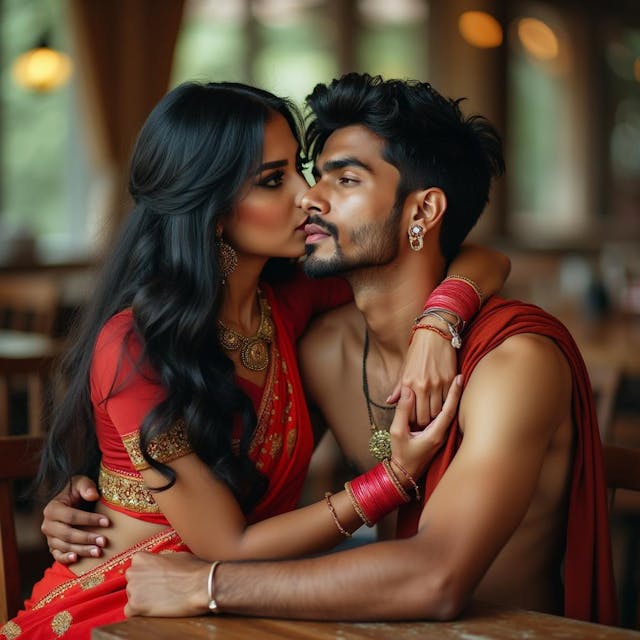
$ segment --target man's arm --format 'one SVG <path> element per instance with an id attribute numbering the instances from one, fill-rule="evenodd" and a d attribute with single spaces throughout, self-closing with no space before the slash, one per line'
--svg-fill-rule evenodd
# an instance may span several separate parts
<path id="1" fill-rule="evenodd" d="M 551 342 L 536 336 L 521 335 L 509 339 L 482 360 L 470 378 L 462 400 L 460 416 L 465 433 L 462 446 L 422 513 L 418 533 L 410 539 L 379 543 L 319 558 L 275 563 L 225 563 L 217 568 L 215 596 L 222 611 L 244 614 L 298 618 L 360 620 L 422 618 L 447 619 L 456 616 L 467 602 L 481 578 L 524 517 L 538 482 L 539 475 L 552 434 L 570 413 L 571 379 L 566 361 Z M 128 615 L 169 615 L 162 610 L 171 607 L 171 615 L 186 615 L 206 612 L 208 600 L 206 589 L 207 565 L 190 564 L 192 559 L 137 557 L 128 573 Z M 174 587 L 181 576 L 185 581 L 179 600 L 163 598 L 164 581 L 157 578 L 170 569 Z"/>

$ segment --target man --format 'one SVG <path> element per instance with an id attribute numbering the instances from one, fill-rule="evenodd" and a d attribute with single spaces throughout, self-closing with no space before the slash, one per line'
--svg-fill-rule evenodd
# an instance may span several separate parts
<path id="1" fill-rule="evenodd" d="M 562 562 L 566 563 L 564 610 L 567 615 L 609 623 L 615 622 L 604 492 L 597 429 L 588 400 L 588 381 L 572 341 L 558 324 L 534 307 L 491 300 L 464 334 L 460 360 L 465 385 L 456 423 L 441 455 L 432 464 L 426 479 L 427 499 L 418 511 L 400 513 L 400 538 L 322 557 L 284 562 L 219 564 L 211 581 L 210 565 L 189 556 L 137 556 L 128 573 L 129 615 L 191 615 L 207 612 L 213 600 L 221 612 L 284 617 L 363 620 L 417 618 L 449 619 L 459 614 L 471 596 L 504 604 L 559 613 L 563 611 Z M 302 202 L 309 215 L 306 270 L 312 275 L 344 274 L 353 286 L 355 302 L 320 319 L 302 345 L 301 364 L 311 398 L 319 406 L 346 454 L 363 469 L 373 463 L 366 449 L 370 434 L 352 428 L 358 424 L 389 425 L 392 415 L 382 400 L 396 378 L 408 345 L 405 328 L 420 314 L 425 296 L 441 280 L 447 264 L 487 203 L 491 177 L 502 172 L 500 141 L 485 119 L 463 117 L 457 102 L 445 100 L 427 84 L 402 82 L 351 74 L 326 86 L 318 85 L 308 100 L 315 117 L 308 130 L 317 181 Z M 445 332 L 447 318 L 430 317 L 425 320 Z"/>

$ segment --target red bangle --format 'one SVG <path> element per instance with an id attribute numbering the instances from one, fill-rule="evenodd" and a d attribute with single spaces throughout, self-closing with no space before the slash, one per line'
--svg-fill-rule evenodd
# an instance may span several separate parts
<path id="1" fill-rule="evenodd" d="M 480 308 L 481 299 L 478 290 L 468 282 L 457 277 L 445 280 L 433 290 L 426 301 L 424 309 L 435 308 L 450 311 L 459 317 L 465 324 L 473 318 Z"/>
<path id="2" fill-rule="evenodd" d="M 409 501 L 407 494 L 401 495 L 381 462 L 369 471 L 357 477 L 350 482 L 350 488 L 352 496 L 356 500 L 368 523 L 374 523 L 404 503 Z"/>

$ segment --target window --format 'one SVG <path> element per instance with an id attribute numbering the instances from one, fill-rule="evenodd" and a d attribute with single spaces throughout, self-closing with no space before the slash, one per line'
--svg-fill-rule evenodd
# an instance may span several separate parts
<path id="1" fill-rule="evenodd" d="M 61 253 L 66 255 L 86 245 L 87 237 L 85 232 L 86 172 L 83 148 L 76 128 L 76 112 L 73 96 L 73 85 L 67 85 L 50 92 L 42 93 L 32 92 L 17 85 L 12 76 L 13 61 L 21 54 L 33 47 L 46 31 L 51 45 L 66 51 L 68 44 L 64 14 L 55 3 L 5 0 L 1 5 L 0 31 L 2 70 L 0 89 L 0 246 L 0 262 L 15 259 L 31 259 L 34 252 L 43 260 L 50 259 Z M 12 255 L 24 250 L 22 257 Z"/>

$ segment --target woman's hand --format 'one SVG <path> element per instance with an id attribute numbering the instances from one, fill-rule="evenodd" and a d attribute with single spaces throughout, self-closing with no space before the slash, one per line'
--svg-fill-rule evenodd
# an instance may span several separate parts
<path id="1" fill-rule="evenodd" d="M 449 389 L 445 402 L 439 415 L 421 431 L 412 431 L 410 425 L 415 403 L 415 395 L 409 387 L 402 387 L 394 418 L 390 430 L 393 458 L 403 466 L 413 478 L 417 478 L 421 476 L 445 440 L 447 431 L 456 415 L 458 406 L 462 391 L 462 376 L 458 375 Z"/>
<path id="2" fill-rule="evenodd" d="M 49 549 L 55 560 L 63 564 L 71 564 L 77 561 L 79 557 L 100 557 L 107 542 L 106 537 L 74 527 L 108 527 L 110 523 L 106 516 L 90 512 L 77 508 L 83 502 L 94 502 L 98 500 L 99 496 L 95 483 L 89 478 L 85 476 L 74 476 L 70 486 L 55 497 L 47 504 L 43 512 L 44 518 L 41 527 L 42 533 L 46 536 Z"/>
<path id="3" fill-rule="evenodd" d="M 457 353 L 450 341 L 430 330 L 420 329 L 415 331 L 394 391 L 387 399 L 387 403 L 393 404 L 399 400 L 401 387 L 409 387 L 415 393 L 415 409 L 409 421 L 413 424 L 421 426 L 429 424 L 440 412 L 451 388 L 457 372 Z M 422 320 L 421 324 L 426 324 L 430 318 Z"/>

